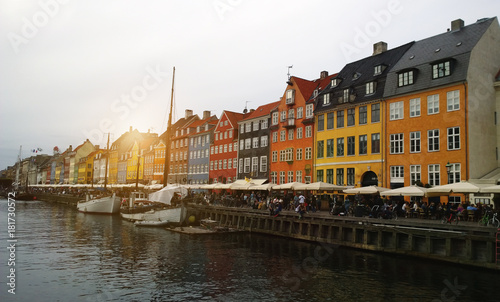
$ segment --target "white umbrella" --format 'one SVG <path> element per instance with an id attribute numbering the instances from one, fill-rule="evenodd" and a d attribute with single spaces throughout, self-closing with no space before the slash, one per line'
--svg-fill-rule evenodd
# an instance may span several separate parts
<path id="1" fill-rule="evenodd" d="M 500 185 L 492 185 L 494 186 L 482 187 L 480 190 L 481 193 L 500 193 Z"/>
<path id="2" fill-rule="evenodd" d="M 455 183 L 437 186 L 427 189 L 428 193 L 437 193 L 447 195 L 445 194 L 456 193 L 475 193 L 479 192 L 480 188 L 480 187 L 476 185 L 466 181 L 460 181 L 462 182 L 457 182 Z"/>
<path id="3" fill-rule="evenodd" d="M 348 188 L 345 186 L 340 186 L 328 183 L 323 182 L 319 181 L 321 182 L 316 182 L 308 184 L 303 184 L 302 186 L 298 186 L 297 190 L 306 190 L 321 191 L 319 190 L 325 191 L 340 190 L 344 190 Z"/>
<path id="4" fill-rule="evenodd" d="M 365 186 L 367 187 L 362 187 L 347 189 L 343 190 L 344 193 L 351 194 L 373 194 L 382 193 L 380 192 L 388 191 L 389 189 L 381 187 L 375 186 Z"/>
<path id="5" fill-rule="evenodd" d="M 297 188 L 306 184 L 299 182 L 290 182 L 292 183 L 287 183 L 279 185 L 276 185 L 271 189 L 276 190 L 298 190 Z"/>
<path id="6" fill-rule="evenodd" d="M 412 186 L 408 186 L 386 191 L 380 192 L 381 197 L 382 196 L 427 196 L 427 189 L 425 188 L 414 185 Z"/>
<path id="7" fill-rule="evenodd" d="M 270 191 L 275 185 L 276 184 L 269 183 L 267 184 L 256 185 L 249 187 L 249 190 L 265 190 Z"/>

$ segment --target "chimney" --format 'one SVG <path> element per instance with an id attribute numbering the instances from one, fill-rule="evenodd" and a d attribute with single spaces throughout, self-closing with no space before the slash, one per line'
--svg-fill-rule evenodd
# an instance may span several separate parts
<path id="1" fill-rule="evenodd" d="M 185 111 L 185 118 L 189 118 L 189 117 L 193 116 L 193 110 L 187 109 Z"/>
<path id="2" fill-rule="evenodd" d="M 95 145 L 94 148 L 95 146 L 95 150 L 99 150 L 100 149 L 100 145 Z"/>
<path id="3" fill-rule="evenodd" d="M 382 41 L 379 42 L 374 44 L 373 47 L 373 55 L 377 55 L 386 51 L 387 51 L 387 43 Z"/>
<path id="4" fill-rule="evenodd" d="M 211 114 L 211 111 L 207 110 L 206 110 L 204 111 L 203 112 L 203 117 L 202 119 L 204 120 L 209 118 Z"/>
<path id="5" fill-rule="evenodd" d="M 328 71 L 321 71 L 320 74 L 320 79 L 322 80 L 326 78 L 327 76 L 328 78 Z"/>
<path id="6" fill-rule="evenodd" d="M 131 125 L 129 128 L 129 132 L 132 132 L 133 129 Z"/>
<path id="7" fill-rule="evenodd" d="M 464 27 L 464 21 L 462 19 L 458 19 L 451 22 L 451 31 L 454 31 L 459 30 Z"/>

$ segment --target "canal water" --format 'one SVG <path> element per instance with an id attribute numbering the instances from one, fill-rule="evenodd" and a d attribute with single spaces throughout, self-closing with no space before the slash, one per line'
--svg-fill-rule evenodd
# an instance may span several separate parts
<path id="1" fill-rule="evenodd" d="M 69 206 L 39 201 L 16 201 L 15 207 L 8 208 L 8 201 L 3 198 L 0 202 L 0 272 L 1 276 L 0 301 L 359 301 L 500 301 L 500 276 L 497 272 L 414 258 L 371 253 L 328 245 L 323 245 L 256 234 L 240 233 L 193 236 L 179 234 L 160 228 L 139 228 L 117 216 L 82 214 Z M 15 242 L 9 241 L 9 229 L 15 229 Z M 15 220 L 8 225 L 8 213 L 15 213 Z M 15 295 L 8 292 L 13 283 Z M 10 272 L 10 268 L 15 268 L 14 279 Z"/>

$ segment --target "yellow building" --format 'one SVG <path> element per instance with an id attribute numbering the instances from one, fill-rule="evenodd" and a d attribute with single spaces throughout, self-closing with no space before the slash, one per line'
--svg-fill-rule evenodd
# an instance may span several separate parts
<path id="1" fill-rule="evenodd" d="M 143 178 L 143 170 L 144 164 L 143 160 L 144 160 L 142 156 L 139 156 L 139 145 L 137 141 L 136 140 L 129 151 L 129 153 L 127 161 L 127 165 L 126 182 L 128 183 L 132 183 L 136 181 L 137 177 L 137 171 L 139 171 L 139 175 L 138 178 L 140 182 Z M 138 161 L 139 163 L 139 168 L 138 165 Z"/>
<path id="2" fill-rule="evenodd" d="M 374 45 L 374 55 L 346 65 L 316 97 L 315 122 L 315 138 L 314 153 L 315 181 L 322 181 L 339 185 L 363 186 L 372 185 L 377 185 L 381 186 L 384 182 L 384 120 L 384 107 L 383 96 L 386 76 L 390 69 L 412 44 L 410 43 L 391 50 L 387 50 L 387 44 L 382 41 Z"/>

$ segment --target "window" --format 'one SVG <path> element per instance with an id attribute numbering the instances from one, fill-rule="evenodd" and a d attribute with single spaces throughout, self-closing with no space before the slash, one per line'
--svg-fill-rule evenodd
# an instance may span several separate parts
<path id="1" fill-rule="evenodd" d="M 345 103 L 349 101 L 349 97 L 350 91 L 349 91 L 350 89 L 348 88 L 346 89 L 344 89 L 343 92 L 343 97 L 342 102 Z"/>
<path id="2" fill-rule="evenodd" d="M 324 142 L 322 139 L 321 141 L 317 141 L 317 158 L 323 158 L 324 156 Z"/>
<path id="3" fill-rule="evenodd" d="M 293 140 L 294 138 L 294 129 L 289 129 L 288 132 L 288 140 Z"/>
<path id="4" fill-rule="evenodd" d="M 308 119 L 313 117 L 313 111 L 314 109 L 313 104 L 307 104 L 306 107 L 306 118 Z"/>
<path id="5" fill-rule="evenodd" d="M 415 131 L 417 132 L 410 132 L 410 153 L 419 153 L 421 150 L 421 136 L 420 131 Z"/>
<path id="6" fill-rule="evenodd" d="M 229 135 L 228 133 L 229 138 L 232 138 L 233 136 L 233 131 L 232 130 L 228 130 Z M 207 141 L 208 143 L 208 140 Z"/>
<path id="7" fill-rule="evenodd" d="M 359 155 L 366 155 L 367 153 L 367 135 L 360 135 L 359 138 Z"/>
<path id="8" fill-rule="evenodd" d="M 328 113 L 327 114 L 327 130 L 330 130 L 334 128 L 334 113 L 332 112 Z"/>
<path id="9" fill-rule="evenodd" d="M 297 148 L 296 151 L 296 160 L 302 160 L 302 150 L 303 152 L 302 148 Z"/>
<path id="10" fill-rule="evenodd" d="M 224 144 L 224 153 L 227 153 L 227 144 Z"/>
<path id="11" fill-rule="evenodd" d="M 322 114 L 320 115 L 318 115 L 318 127 L 317 131 L 323 131 L 324 129 L 324 115 Z"/>
<path id="12" fill-rule="evenodd" d="M 310 160 L 312 157 L 312 147 L 306 147 L 305 150 L 305 160 Z"/>
<path id="13" fill-rule="evenodd" d="M 447 128 L 448 136 L 447 134 L 448 150 L 456 150 L 460 149 L 460 128 L 458 127 Z"/>
<path id="14" fill-rule="evenodd" d="M 430 164 L 432 165 L 428 165 L 428 176 L 429 182 L 428 180 L 429 185 L 434 186 L 440 185 L 440 165 L 438 164 Z"/>
<path id="15" fill-rule="evenodd" d="M 272 162 L 277 162 L 278 158 L 278 152 L 276 151 L 272 151 Z"/>
<path id="16" fill-rule="evenodd" d="M 280 133 L 280 141 L 285 141 L 286 139 L 286 130 L 281 130 Z"/>
<path id="17" fill-rule="evenodd" d="M 391 177 L 390 181 L 395 183 L 399 183 L 404 182 L 404 166 L 391 166 L 390 169 L 390 177 Z"/>
<path id="18" fill-rule="evenodd" d="M 261 122 L 261 129 L 267 129 L 268 127 L 268 120 L 266 119 L 262 119 Z"/>
<path id="19" fill-rule="evenodd" d="M 253 124 L 253 131 L 258 131 L 259 129 L 259 121 L 255 121 L 251 124 Z"/>
<path id="20" fill-rule="evenodd" d="M 379 122 L 380 120 L 380 104 L 372 104 L 371 107 L 371 121 L 372 123 Z"/>
<path id="21" fill-rule="evenodd" d="M 265 134 L 264 136 L 261 136 L 260 139 L 260 143 L 261 147 L 267 147 L 268 143 L 268 138 Z"/>
<path id="22" fill-rule="evenodd" d="M 370 83 L 366 83 L 365 92 L 366 95 L 369 95 L 374 93 L 375 91 L 375 82 L 368 82 Z"/>
<path id="23" fill-rule="evenodd" d="M 414 74 L 412 69 L 411 71 L 409 71 L 403 72 L 398 74 L 398 87 L 406 86 L 408 85 L 412 85 L 414 82 Z"/>
<path id="24" fill-rule="evenodd" d="M 298 139 L 302 139 L 303 135 L 303 127 L 300 127 L 295 130 L 297 130 L 296 137 Z"/>
<path id="25" fill-rule="evenodd" d="M 420 116 L 421 109 L 420 104 L 420 98 L 413 98 L 415 99 L 410 99 L 410 117 L 415 117 Z"/>
<path id="26" fill-rule="evenodd" d="M 214 170 L 218 170 L 218 162 L 216 159 L 214 162 Z"/>
<path id="27" fill-rule="evenodd" d="M 292 171 L 288 171 L 288 181 L 286 182 L 290 183 L 293 182 L 294 177 L 292 176 L 294 176 L 294 172 Z"/>
<path id="28" fill-rule="evenodd" d="M 335 79 L 331 79 L 331 86 L 332 88 L 337 86 L 340 82 L 340 79 L 338 78 L 333 78 Z"/>
<path id="29" fill-rule="evenodd" d="M 231 159 L 229 159 L 228 162 L 228 169 L 232 169 L 232 164 L 233 160 Z"/>
<path id="30" fill-rule="evenodd" d="M 256 172 L 258 171 L 259 163 L 259 158 L 257 157 L 252 157 L 252 165 L 251 170 L 252 172 Z"/>
<path id="31" fill-rule="evenodd" d="M 233 146 L 231 142 L 229 145 L 228 143 L 228 152 L 232 152 L 232 146 Z"/>
<path id="32" fill-rule="evenodd" d="M 342 168 L 338 168 L 340 169 L 335 169 L 337 170 L 336 175 L 336 184 L 339 185 L 343 185 L 344 183 L 344 169 Z"/>
<path id="33" fill-rule="evenodd" d="M 267 156 L 261 156 L 260 159 L 260 172 L 267 172 Z"/>
<path id="34" fill-rule="evenodd" d="M 282 122 L 286 120 L 286 112 L 284 109 L 282 112 L 281 110 L 280 117 L 280 121 Z"/>
<path id="35" fill-rule="evenodd" d="M 433 130 L 428 130 L 428 151 L 431 152 L 435 151 L 439 151 L 439 129 L 435 129 Z"/>
<path id="36" fill-rule="evenodd" d="M 252 148 L 259 148 L 259 139 L 258 137 L 254 137 L 253 139 L 252 137 Z"/>
<path id="37" fill-rule="evenodd" d="M 326 149 L 326 156 L 329 157 L 333 157 L 334 155 L 334 139 L 329 139 L 327 140 Z"/>
<path id="38" fill-rule="evenodd" d="M 286 104 L 294 104 L 294 99 L 295 91 L 294 89 L 290 89 L 286 91 Z"/>
<path id="39" fill-rule="evenodd" d="M 244 173 L 249 173 L 250 171 L 250 158 L 245 158 L 244 161 Z"/>
<path id="40" fill-rule="evenodd" d="M 296 173 L 296 182 L 302 182 L 302 172 L 301 170 L 297 170 Z"/>
<path id="41" fill-rule="evenodd" d="M 271 174 L 271 183 L 276 184 L 277 182 L 277 173 L 276 171 L 272 171 Z"/>
<path id="42" fill-rule="evenodd" d="M 330 103 L 330 95 L 331 94 L 327 93 L 323 95 L 323 105 L 329 105 Z"/>
<path id="43" fill-rule="evenodd" d="M 288 118 L 290 119 L 294 119 L 295 114 L 293 113 L 295 112 L 293 108 L 291 109 L 289 109 L 288 114 Z"/>
<path id="44" fill-rule="evenodd" d="M 332 169 L 327 169 L 326 172 L 326 182 L 332 184 L 333 184 L 334 178 L 334 170 Z"/>
<path id="45" fill-rule="evenodd" d="M 344 156 L 344 138 L 337 138 L 337 156 Z"/>
<path id="46" fill-rule="evenodd" d="M 245 144 L 244 145 L 244 140 L 242 140 L 244 139 L 240 140 L 240 150 L 244 150 Z"/>
<path id="47" fill-rule="evenodd" d="M 284 150 L 284 160 L 288 162 L 289 162 L 293 161 L 294 153 L 293 148 L 288 148 Z"/>
<path id="48" fill-rule="evenodd" d="M 307 138 L 312 137 L 312 126 L 306 126 L 305 129 L 305 137 Z"/>
<path id="49" fill-rule="evenodd" d="M 380 133 L 376 133 L 371 135 L 371 152 L 372 154 L 376 154 L 380 153 Z"/>
<path id="50" fill-rule="evenodd" d="M 359 124 L 367 124 L 367 106 L 362 106 L 360 107 L 359 108 Z"/>
<path id="51" fill-rule="evenodd" d="M 450 61 L 447 61 L 443 62 L 432 65 L 433 79 L 441 78 L 447 76 L 448 76 L 451 74 L 450 67 Z"/>
<path id="52" fill-rule="evenodd" d="M 213 170 L 213 161 L 210 161 L 210 170 Z"/>
<path id="53" fill-rule="evenodd" d="M 317 174 L 316 179 L 317 182 L 323 182 L 323 176 L 324 170 L 317 170 Z"/>
<path id="54" fill-rule="evenodd" d="M 278 132 L 276 131 L 272 133 L 272 142 L 275 143 L 278 141 Z"/>
<path id="55" fill-rule="evenodd" d="M 349 156 L 351 155 L 355 155 L 355 136 L 350 136 L 348 137 L 347 138 L 347 155 Z"/>
<path id="56" fill-rule="evenodd" d="M 298 107 L 297 110 L 297 119 L 299 119 L 303 118 L 303 107 Z"/>
<path id="57" fill-rule="evenodd" d="M 390 104 L 390 120 L 394 120 L 403 119 L 404 115 L 403 114 L 404 106 L 404 102 L 402 101 L 398 102 L 395 102 Z"/>
<path id="58" fill-rule="evenodd" d="M 437 93 L 436 95 L 432 95 L 428 96 L 427 100 L 428 114 L 435 114 L 439 113 L 439 96 Z"/>
<path id="59" fill-rule="evenodd" d="M 276 125 L 278 124 L 279 114 L 277 111 L 275 112 L 273 112 L 272 115 L 272 125 Z"/>
<path id="60" fill-rule="evenodd" d="M 246 150 L 251 149 L 251 143 L 252 145 L 251 138 L 247 138 L 246 140 L 245 138 L 245 148 Z"/>
<path id="61" fill-rule="evenodd" d="M 280 171 L 280 184 L 284 184 L 285 182 L 285 173 L 284 171 Z"/>
<path id="62" fill-rule="evenodd" d="M 461 181 L 461 164 L 459 163 L 455 163 L 453 164 L 449 164 L 451 165 L 450 170 L 448 181 L 449 184 L 459 182 Z"/>
<path id="63" fill-rule="evenodd" d="M 410 165 L 410 185 L 415 185 L 416 183 L 421 181 L 421 166 L 419 165 Z"/>
<path id="64" fill-rule="evenodd" d="M 347 168 L 347 185 L 351 186 L 355 184 L 355 169 L 353 168 Z"/>
<path id="65" fill-rule="evenodd" d="M 223 169 L 227 169 L 227 159 L 224 159 L 223 162 Z"/>
<path id="66" fill-rule="evenodd" d="M 459 110 L 460 108 L 460 94 L 459 90 L 457 90 L 453 91 L 447 92 L 447 111 L 452 111 Z"/>
<path id="67" fill-rule="evenodd" d="M 227 131 L 225 131 L 224 134 L 224 139 L 227 139 Z"/>
<path id="68" fill-rule="evenodd" d="M 404 151 L 404 138 L 403 133 L 398 133 L 400 134 L 391 134 L 390 137 L 390 154 L 402 154 Z"/>
<path id="69" fill-rule="evenodd" d="M 352 108 L 347 110 L 347 126 L 354 126 L 355 124 L 355 108 Z"/>
<path id="70" fill-rule="evenodd" d="M 247 122 L 246 124 L 245 122 L 245 128 L 246 128 L 245 132 L 251 132 L 252 128 L 252 124 L 251 122 Z"/>
<path id="71" fill-rule="evenodd" d="M 374 75 L 378 75 L 382 73 L 383 70 L 382 65 L 378 65 L 374 67 Z"/>
<path id="72" fill-rule="evenodd" d="M 338 111 L 337 112 L 337 128 L 343 128 L 344 126 L 344 111 L 342 110 Z"/>

